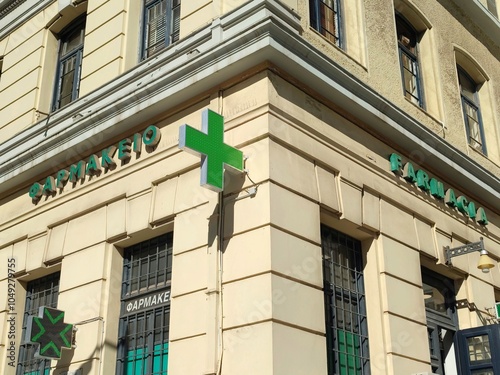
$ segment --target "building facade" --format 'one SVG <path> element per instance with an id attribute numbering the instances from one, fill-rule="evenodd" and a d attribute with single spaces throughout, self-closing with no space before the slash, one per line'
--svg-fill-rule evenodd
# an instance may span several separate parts
<path id="1" fill-rule="evenodd" d="M 208 0 L 192 1 L 180 0 L 0 0 L 0 323 L 0 373 L 7 375 L 150 375 L 289 374 L 306 375 L 359 374 L 500 374 L 500 331 L 494 307 L 500 300 L 500 68 L 500 26 L 496 0 Z M 244 153 L 244 166 L 238 171 L 221 170 L 210 178 L 224 179 L 222 192 L 205 188 L 200 157 L 178 147 L 182 124 L 199 129 L 224 124 L 215 147 L 210 129 L 202 143 L 203 164 L 228 145 Z M 478 250 L 486 249 L 491 259 L 485 263 Z"/>

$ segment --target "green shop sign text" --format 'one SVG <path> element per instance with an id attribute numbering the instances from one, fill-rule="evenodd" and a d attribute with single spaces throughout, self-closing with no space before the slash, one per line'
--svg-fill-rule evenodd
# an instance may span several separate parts
<path id="1" fill-rule="evenodd" d="M 452 188 L 445 190 L 443 183 L 434 178 L 430 178 L 426 172 L 420 169 L 416 170 L 410 161 L 403 166 L 401 157 L 397 154 L 393 153 L 389 156 L 391 171 L 403 177 L 408 183 L 415 184 L 423 191 L 431 195 L 437 199 L 446 203 L 449 207 L 456 208 L 463 214 L 483 225 L 488 225 L 488 220 L 485 211 L 482 207 L 477 208 L 475 203 L 467 200 L 464 196 L 457 196 Z"/>
<path id="2" fill-rule="evenodd" d="M 161 136 L 161 132 L 156 126 L 150 125 L 142 135 L 139 133 L 134 134 L 133 138 L 126 138 L 118 142 L 117 146 L 111 146 L 102 150 L 100 154 L 100 157 L 94 154 L 89 157 L 86 161 L 81 160 L 77 163 L 70 166 L 69 169 L 63 169 L 57 172 L 55 176 L 48 176 L 45 180 L 43 184 L 37 182 L 32 185 L 29 191 L 29 195 L 35 204 L 43 195 L 48 196 L 54 195 L 58 189 L 63 189 L 68 181 L 74 184 L 80 181 L 84 182 L 85 176 L 99 175 L 103 170 L 113 169 L 116 165 L 114 158 L 115 154 L 120 161 L 125 161 L 131 158 L 131 152 L 138 154 L 142 151 L 143 144 L 147 147 L 153 147 L 159 143 Z"/>

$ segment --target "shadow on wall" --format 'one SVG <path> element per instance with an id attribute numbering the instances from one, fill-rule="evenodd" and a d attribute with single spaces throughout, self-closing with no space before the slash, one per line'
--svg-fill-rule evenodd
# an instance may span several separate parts
<path id="1" fill-rule="evenodd" d="M 78 350 L 78 348 L 73 348 L 70 350 L 63 350 L 61 355 L 61 359 L 57 363 L 56 368 L 53 372 L 54 375 L 88 375 L 98 373 L 98 370 L 94 369 L 93 371 L 93 363 L 98 363 L 98 359 L 88 359 L 87 361 L 78 363 L 78 368 L 74 368 L 70 369 L 71 363 L 75 354 L 75 350 Z M 98 348 L 96 346 L 96 351 Z"/>
<path id="2" fill-rule="evenodd" d="M 494 43 L 490 37 L 481 31 L 481 29 L 476 26 L 458 6 L 451 0 L 438 0 L 437 2 L 463 26 L 466 30 L 483 44 L 490 52 L 494 56 L 500 56 L 500 51 L 498 46 Z"/>
<path id="3" fill-rule="evenodd" d="M 220 197 L 219 202 L 215 207 L 209 219 L 208 242 L 209 246 L 213 246 L 218 236 L 221 224 L 224 231 L 222 238 L 227 238 L 226 242 L 222 245 L 220 245 L 222 250 L 226 248 L 230 238 L 232 237 L 234 230 L 234 207 L 235 201 L 238 197 L 238 193 L 234 194 L 236 192 L 241 192 L 245 181 L 245 173 L 231 173 L 225 172 L 225 184 L 224 191 L 231 192 L 230 195 L 223 198 L 222 213 L 220 211 Z"/>

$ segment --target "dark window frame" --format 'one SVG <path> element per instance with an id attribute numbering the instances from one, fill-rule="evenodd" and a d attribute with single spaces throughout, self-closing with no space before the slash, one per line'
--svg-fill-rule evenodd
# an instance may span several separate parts
<path id="1" fill-rule="evenodd" d="M 310 16 L 310 22 L 311 26 L 328 40 L 338 47 L 344 49 L 343 27 L 342 10 L 342 0 L 331 0 L 333 4 L 333 8 L 326 4 L 324 0 L 309 0 Z M 323 15 L 321 10 L 326 9 L 332 12 L 333 16 L 333 33 L 329 29 L 328 25 L 322 25 Z"/>
<path id="2" fill-rule="evenodd" d="M 463 113 L 468 145 L 487 156 L 487 149 L 481 112 L 478 94 L 478 85 L 464 69 L 457 65 L 457 72 L 459 84 L 461 101 L 462 111 Z M 467 113 L 467 108 L 471 108 L 477 115 L 477 122 L 479 129 L 480 140 L 473 139 L 471 135 L 471 126 L 468 114 Z M 470 85 L 474 87 L 473 100 L 472 100 L 465 95 L 462 86 L 461 78 L 466 79 Z M 481 146 L 479 149 L 472 144 L 474 142 Z"/>
<path id="3" fill-rule="evenodd" d="M 60 272 L 54 273 L 27 283 L 26 292 L 26 300 L 23 318 L 22 336 L 16 371 L 16 375 L 32 374 L 35 373 L 39 375 L 49 375 L 51 367 L 51 360 L 38 358 L 33 357 L 38 345 L 28 344 L 24 342 L 26 334 L 26 330 L 29 316 L 38 315 L 39 307 L 43 306 L 56 308 L 58 299 L 59 290 Z"/>
<path id="4" fill-rule="evenodd" d="M 126 307 L 139 298 L 171 291 L 173 232 L 165 234 L 129 247 L 124 250 L 124 257 L 121 298 L 121 311 L 119 323 L 116 374 L 141 375 L 166 374 L 168 364 L 170 301 L 161 305 L 156 305 L 137 311 L 129 311 Z"/>
<path id="5" fill-rule="evenodd" d="M 322 224 L 321 232 L 325 312 L 325 328 L 326 332 L 328 375 L 352 373 L 370 375 L 370 364 L 367 319 L 366 303 L 363 272 L 363 259 L 361 242 L 330 227 Z M 347 264 L 342 264 L 343 259 Z M 344 309 L 347 304 L 349 309 Z"/>
<path id="6" fill-rule="evenodd" d="M 411 102 L 423 109 L 425 109 L 425 102 L 422 78 L 419 55 L 419 45 L 420 35 L 412 25 L 400 14 L 396 12 L 396 29 L 399 59 L 403 93 L 404 97 Z M 412 36 L 408 39 L 412 39 L 415 46 L 413 51 L 402 43 L 399 36 L 403 33 L 403 29 L 409 32 Z M 415 95 L 410 89 L 412 88 L 406 86 L 405 71 L 406 71 L 415 79 L 416 93 Z M 411 63 L 411 69 L 408 69 L 404 64 L 404 60 L 405 56 Z"/>
<path id="7" fill-rule="evenodd" d="M 166 48 L 179 40 L 180 30 L 180 14 L 181 0 L 143 0 L 143 13 L 142 17 L 143 23 L 142 32 L 141 55 L 141 59 L 143 60 L 155 55 Z M 165 3 L 165 14 L 163 15 L 165 24 L 165 34 L 163 40 L 152 45 L 149 45 L 148 36 L 148 26 L 149 22 L 148 15 L 148 11 L 161 3 Z M 148 50 L 153 49 L 151 52 Z"/>
<path id="8" fill-rule="evenodd" d="M 455 337 L 455 341 L 456 349 L 455 353 L 457 365 L 457 369 L 460 374 L 476 374 L 483 373 L 496 374 L 500 373 L 500 326 L 497 324 L 491 324 L 491 325 L 475 327 L 458 331 Z M 477 360 L 472 360 L 470 355 L 476 355 L 471 350 L 470 340 L 476 339 L 482 336 L 488 338 L 488 345 L 483 345 L 489 349 L 482 353 L 490 353 L 489 358 L 484 358 Z M 482 345 L 478 342 L 472 347 L 476 349 Z M 485 344 L 484 340 L 481 340 Z"/>
<path id="9" fill-rule="evenodd" d="M 86 14 L 78 18 L 74 21 L 60 33 L 58 57 L 56 72 L 56 77 L 54 89 L 54 98 L 52 107 L 52 111 L 58 110 L 78 99 L 80 86 L 82 62 L 83 62 L 83 54 L 86 19 Z M 71 91 L 69 101 L 63 103 L 63 100 L 68 99 L 67 95 L 63 97 L 62 94 L 64 84 L 63 69 L 64 65 L 72 59 L 75 59 L 73 77 L 71 81 Z M 82 36 L 82 42 L 76 47 L 67 52 L 63 51 L 65 44 L 69 39 L 78 30 Z"/>
<path id="10" fill-rule="evenodd" d="M 446 351 L 450 348 L 453 343 L 455 333 L 458 331 L 458 320 L 454 281 L 426 268 L 422 267 L 421 271 L 423 284 L 437 289 L 444 296 L 444 311 L 437 311 L 426 306 L 426 315 L 430 354 L 431 365 L 433 373 L 440 374 L 444 374 L 444 356 Z M 426 292 L 424 288 L 424 297 Z"/>

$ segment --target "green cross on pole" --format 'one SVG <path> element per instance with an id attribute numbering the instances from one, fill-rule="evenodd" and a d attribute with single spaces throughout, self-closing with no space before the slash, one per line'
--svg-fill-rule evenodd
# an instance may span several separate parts
<path id="1" fill-rule="evenodd" d="M 229 167 L 239 172 L 243 172 L 243 153 L 237 149 L 224 143 L 224 117 L 208 109 L 203 111 L 202 116 L 202 130 L 200 131 L 186 124 L 181 126 L 179 130 L 179 148 L 187 151 L 196 155 L 201 155 L 201 185 L 217 192 L 221 192 L 224 187 L 224 171 L 225 167 Z"/>
<path id="2" fill-rule="evenodd" d="M 61 359 L 61 348 L 71 348 L 73 336 L 73 324 L 64 323 L 64 317 L 65 313 L 62 311 L 42 306 L 40 307 L 38 316 L 30 316 L 28 322 L 26 333 L 26 342 L 39 345 L 34 357 L 56 359 Z"/>

